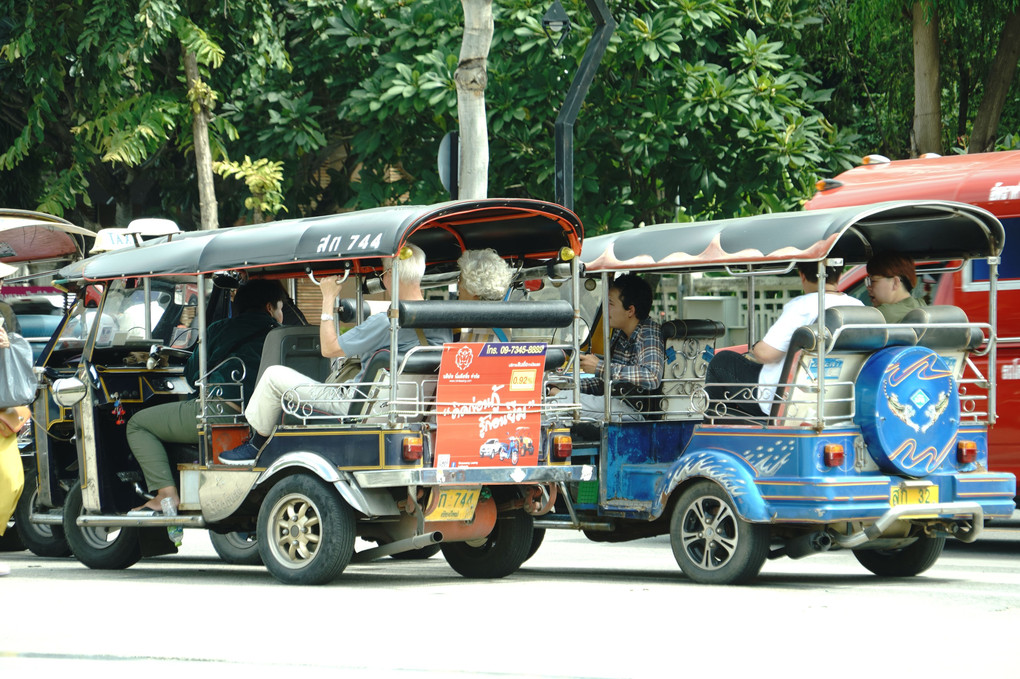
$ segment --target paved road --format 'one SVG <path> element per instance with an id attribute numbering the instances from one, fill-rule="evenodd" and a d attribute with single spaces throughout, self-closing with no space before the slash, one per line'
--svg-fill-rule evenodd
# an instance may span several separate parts
<path id="1" fill-rule="evenodd" d="M 767 563 L 755 586 L 705 588 L 681 576 L 664 537 L 616 545 L 593 544 L 576 533 L 550 532 L 540 552 L 515 575 L 499 581 L 470 581 L 454 573 L 440 556 L 419 563 L 388 560 L 350 566 L 332 586 L 313 588 L 280 586 L 260 567 L 226 566 L 219 561 L 202 531 L 187 531 L 181 555 L 148 560 L 123 572 L 90 571 L 71 559 L 39 559 L 26 552 L 0 555 L 14 570 L 0 582 L 4 613 L 0 628 L 0 677 L 55 676 L 60 672 L 113 677 L 167 677 L 185 672 L 188 679 L 275 676 L 299 672 L 301 677 L 548 677 L 771 676 L 865 677 L 895 669 L 917 677 L 1017 676 L 1016 637 L 1020 632 L 1020 524 L 1020 520 L 994 526 L 977 544 L 952 546 L 928 573 L 912 579 L 884 580 L 870 575 L 847 553 L 830 553 L 796 561 L 783 559 Z"/>

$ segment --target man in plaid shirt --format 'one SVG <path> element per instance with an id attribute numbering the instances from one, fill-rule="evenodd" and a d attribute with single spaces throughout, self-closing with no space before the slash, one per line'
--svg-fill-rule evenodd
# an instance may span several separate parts
<path id="1" fill-rule="evenodd" d="M 618 386 L 624 395 L 637 389 L 644 393 L 657 391 L 661 383 L 665 362 L 664 344 L 659 323 L 649 317 L 653 297 L 650 285 L 635 274 L 627 274 L 614 279 L 608 293 L 609 301 L 607 320 L 612 331 L 609 350 L 610 372 L 615 397 Z M 583 354 L 580 358 L 580 368 L 594 377 L 583 377 L 580 384 L 582 416 L 599 418 L 604 414 L 603 393 L 603 380 L 605 360 L 594 354 Z M 612 398 L 612 411 L 625 420 L 642 419 L 634 406 L 642 407 L 642 399 L 633 396 L 626 401 L 620 398 Z M 566 392 L 558 394 L 554 387 L 549 390 L 560 402 L 570 395 Z"/>

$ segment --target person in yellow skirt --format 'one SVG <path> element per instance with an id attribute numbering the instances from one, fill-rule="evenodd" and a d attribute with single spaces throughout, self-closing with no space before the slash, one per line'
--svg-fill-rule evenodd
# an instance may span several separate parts
<path id="1" fill-rule="evenodd" d="M 17 442 L 17 436 L 22 427 L 28 422 L 30 411 L 27 407 L 20 407 L 0 409 L 0 536 L 4 535 L 10 518 L 19 500 L 24 484 L 24 474 Z M 3 322 L 0 322 L 0 350 L 10 348 L 10 342 Z M 16 268 L 0 262 L 0 280 L 14 272 Z M 9 574 L 10 568 L 7 564 L 0 562 L 0 576 Z"/>

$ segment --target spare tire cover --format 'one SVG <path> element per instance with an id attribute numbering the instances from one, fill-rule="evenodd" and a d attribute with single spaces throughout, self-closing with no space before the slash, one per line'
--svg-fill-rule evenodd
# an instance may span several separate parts
<path id="1" fill-rule="evenodd" d="M 923 346 L 884 348 L 870 357 L 861 369 L 856 386 L 856 419 L 870 453 L 878 466 L 887 473 L 921 478 L 937 470 L 955 443 L 960 416 L 960 404 L 957 384 L 945 361 L 932 350 Z"/>

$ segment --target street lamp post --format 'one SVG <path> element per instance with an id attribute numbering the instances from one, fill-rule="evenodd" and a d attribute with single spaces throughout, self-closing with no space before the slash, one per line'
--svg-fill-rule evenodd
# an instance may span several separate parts
<path id="1" fill-rule="evenodd" d="M 555 124 L 555 202 L 573 211 L 574 198 L 573 183 L 573 126 L 585 97 L 617 24 L 610 14 L 604 0 L 586 0 L 586 4 L 595 21 L 596 27 L 569 88 Z M 557 0 L 547 14 L 544 22 L 548 28 L 556 28 L 550 17 L 557 19 L 559 15 L 566 16 L 561 4 Z"/>

